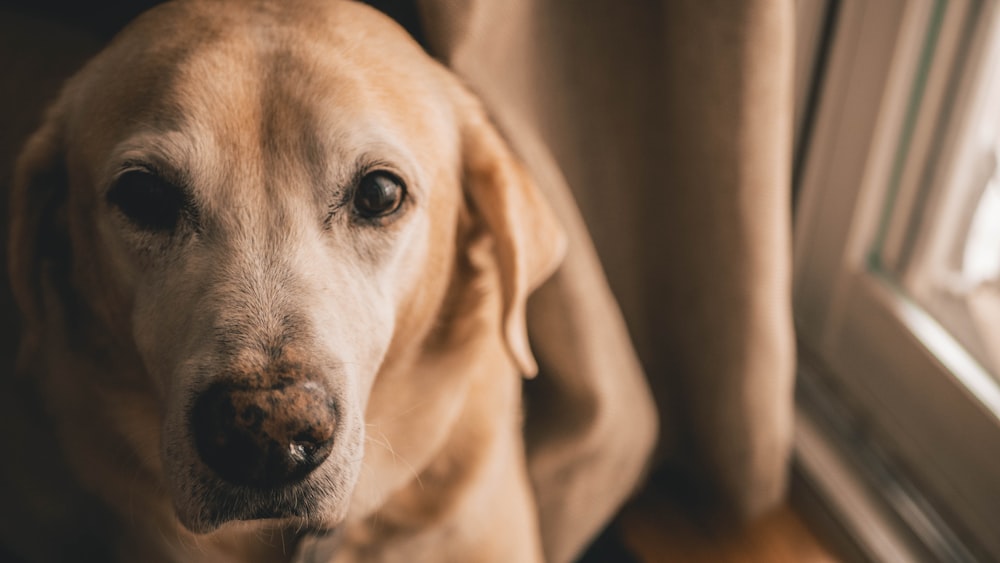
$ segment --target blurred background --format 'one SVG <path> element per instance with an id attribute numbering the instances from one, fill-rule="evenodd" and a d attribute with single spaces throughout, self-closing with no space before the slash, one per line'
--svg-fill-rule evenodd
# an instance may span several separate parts
<path id="1" fill-rule="evenodd" d="M 540 429 L 535 447 L 542 452 L 554 439 L 569 443 L 593 432 L 623 445 L 605 457 L 648 476 L 645 486 L 584 558 L 589 561 L 915 561 L 995 561 L 1000 559 L 1000 191 L 996 175 L 1000 129 L 1000 10 L 992 0 L 666 0 L 662 2 L 372 0 L 371 4 L 396 18 L 428 51 L 461 75 L 482 97 L 570 226 L 574 242 L 565 269 L 540 292 L 531 327 L 544 376 L 526 385 L 528 395 L 557 396 L 551 414 L 529 414 L 528 427 L 551 428 L 553 418 L 581 420 L 552 435 Z M 151 1 L 4 0 L 0 5 L 0 177 L 6 183 L 17 151 L 64 80 Z M 615 514 L 632 481 L 628 479 L 577 526 L 582 543 Z M 553 314 L 573 319 L 574 331 L 556 337 L 544 329 Z M 647 465 L 644 437 L 657 424 L 656 451 Z M 555 469 L 580 466 L 573 456 L 550 462 Z M 16 337 L 0 334 L 5 355 Z M 647 402 L 655 398 L 658 425 Z"/>

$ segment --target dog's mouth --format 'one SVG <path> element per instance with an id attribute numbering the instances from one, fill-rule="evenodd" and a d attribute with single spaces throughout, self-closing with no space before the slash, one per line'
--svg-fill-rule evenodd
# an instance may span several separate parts
<path id="1" fill-rule="evenodd" d="M 188 514 L 179 508 L 178 513 L 183 524 L 194 532 L 205 533 L 213 531 L 230 522 L 245 522 L 257 520 L 285 520 L 300 526 L 307 526 L 319 529 L 326 526 L 313 523 L 317 507 L 304 494 L 251 491 L 232 491 L 223 486 L 207 494 L 202 500 L 200 510 L 195 510 L 196 514 Z"/>
<path id="2" fill-rule="evenodd" d="M 334 529 L 338 521 L 325 512 L 323 495 L 313 488 L 304 486 L 275 490 L 252 490 L 223 483 L 204 483 L 211 489 L 204 489 L 195 495 L 196 502 L 175 505 L 176 514 L 183 525 L 192 532 L 203 534 L 212 532 L 225 525 L 234 522 L 269 521 L 273 523 L 283 521 L 298 528 L 320 531 Z"/>

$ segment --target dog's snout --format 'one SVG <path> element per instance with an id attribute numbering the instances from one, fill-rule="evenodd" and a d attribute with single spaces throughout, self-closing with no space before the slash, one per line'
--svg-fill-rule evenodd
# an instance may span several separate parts
<path id="1" fill-rule="evenodd" d="M 330 395 L 316 377 L 257 377 L 224 378 L 214 383 L 197 398 L 191 412 L 191 428 L 201 460 L 221 478 L 231 483 L 257 488 L 274 488 L 301 480 L 325 460 L 332 450 L 337 413 Z"/>

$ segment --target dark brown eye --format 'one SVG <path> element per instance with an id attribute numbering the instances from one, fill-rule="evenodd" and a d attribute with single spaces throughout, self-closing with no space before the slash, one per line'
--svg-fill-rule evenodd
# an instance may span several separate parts
<path id="1" fill-rule="evenodd" d="M 107 194 L 107 201 L 119 210 L 129 221 L 142 230 L 157 232 L 168 232 L 175 229 L 186 204 L 186 199 L 182 190 L 147 170 L 130 170 L 121 174 Z"/>
<path id="2" fill-rule="evenodd" d="M 384 217 L 398 210 L 404 200 L 406 192 L 405 188 L 400 180 L 387 172 L 378 171 L 367 174 L 361 179 L 355 194 L 353 204 L 357 213 L 364 218 L 375 218 Z"/>

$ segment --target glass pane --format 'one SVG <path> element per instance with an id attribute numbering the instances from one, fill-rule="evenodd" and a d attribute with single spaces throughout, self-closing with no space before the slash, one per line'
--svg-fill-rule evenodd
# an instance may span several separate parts
<path id="1" fill-rule="evenodd" d="M 973 327 L 985 349 L 984 360 L 992 373 L 1000 375 L 1000 183 L 994 166 L 994 173 L 975 205 L 972 219 L 961 254 L 961 288 L 968 303 L 968 308 Z"/>
<path id="2" fill-rule="evenodd" d="M 978 37 L 968 37 L 969 51 L 976 56 L 955 62 L 948 81 L 952 103 L 935 116 L 921 111 L 919 93 L 926 88 L 924 72 L 914 82 L 910 113 L 913 118 L 901 135 L 898 163 L 906 163 L 915 120 L 929 120 L 934 123 L 935 147 L 925 162 L 909 162 L 920 171 L 913 186 L 893 185 L 873 254 L 872 266 L 929 315 L 942 329 L 919 335 L 925 345 L 948 365 L 972 366 L 971 370 L 993 378 L 991 395 L 996 395 L 996 382 L 1000 380 L 1000 170 L 997 164 L 1000 151 L 1000 32 L 998 26 L 982 26 Z M 889 262 L 883 261 L 890 232 L 902 233 Z M 958 364 L 943 359 L 957 348 L 964 357 Z M 925 54 L 925 64 L 934 64 L 933 46 Z M 912 195 L 906 204 L 905 192 L 908 188 Z M 927 333 L 940 335 L 928 340 Z M 978 39 L 979 50 L 972 49 Z"/>

